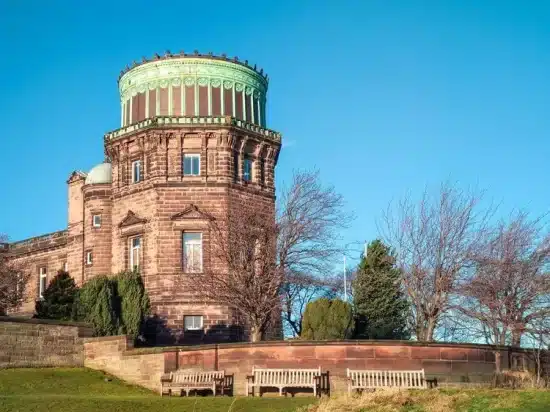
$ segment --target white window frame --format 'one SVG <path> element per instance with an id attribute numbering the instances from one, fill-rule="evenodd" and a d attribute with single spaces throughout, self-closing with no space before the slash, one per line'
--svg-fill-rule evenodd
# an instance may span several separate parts
<path id="1" fill-rule="evenodd" d="M 182 172 L 183 176 L 200 176 L 201 158 L 200 154 L 196 153 L 184 153 L 183 155 L 182 168 Z M 197 173 L 193 173 L 192 168 L 191 166 L 191 173 L 186 174 L 185 171 L 185 160 L 186 158 L 191 159 L 191 163 L 193 158 L 197 158 L 198 160 L 198 169 Z"/>
<path id="2" fill-rule="evenodd" d="M 203 236 L 202 232 L 192 231 L 183 231 L 182 234 L 182 253 L 183 269 L 184 273 L 202 273 L 203 269 Z M 197 271 L 193 269 L 189 270 L 188 268 L 186 256 L 186 246 L 185 235 L 188 234 L 200 234 L 200 240 L 191 240 L 187 245 L 200 245 L 200 249 L 199 266 Z"/>
<path id="3" fill-rule="evenodd" d="M 243 173 L 242 178 L 244 182 L 252 182 L 253 180 L 254 161 L 253 159 L 248 157 L 244 157 L 243 162 Z M 250 165 L 250 170 L 248 174 L 248 179 L 246 178 L 247 174 L 246 166 L 248 162 Z"/>
<path id="4" fill-rule="evenodd" d="M 134 236 L 129 238 L 129 269 L 133 271 L 136 266 L 138 271 L 140 267 L 142 240 L 141 236 Z M 135 265 L 134 258 L 134 253 L 133 253 L 137 248 L 137 265 Z M 139 241 L 139 246 L 135 247 L 133 243 L 137 238 Z"/>
<path id="5" fill-rule="evenodd" d="M 93 258 L 92 251 L 87 251 L 86 254 L 86 265 L 92 265 L 93 263 Z"/>
<path id="6" fill-rule="evenodd" d="M 203 315 L 185 315 L 184 318 L 184 329 L 187 331 L 203 330 L 204 324 L 204 319 Z M 188 319 L 189 318 L 193 318 L 193 326 L 188 328 L 187 325 L 186 319 Z M 200 326 L 195 324 L 196 319 L 200 319 Z"/>
<path id="7" fill-rule="evenodd" d="M 68 272 L 68 263 L 66 260 L 63 264 L 63 270 L 64 272 Z"/>
<path id="8" fill-rule="evenodd" d="M 131 165 L 132 167 L 132 183 L 139 183 L 141 180 L 141 160 L 137 159 L 139 160 L 134 160 Z M 136 171 L 136 166 L 137 168 L 137 174 Z"/>
<path id="9" fill-rule="evenodd" d="M 96 228 L 100 228 L 102 224 L 102 218 L 101 214 L 93 214 L 92 217 L 92 226 Z"/>
<path id="10" fill-rule="evenodd" d="M 39 298 L 42 299 L 44 298 L 44 293 L 47 287 L 47 267 L 45 266 L 41 266 L 43 267 L 39 267 Z"/>

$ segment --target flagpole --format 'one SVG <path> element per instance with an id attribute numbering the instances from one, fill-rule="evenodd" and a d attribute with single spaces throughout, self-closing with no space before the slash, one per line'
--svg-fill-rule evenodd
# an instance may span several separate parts
<path id="1" fill-rule="evenodd" d="M 344 299 L 346 303 L 347 301 L 347 282 L 346 265 L 346 257 L 344 254 Z"/>

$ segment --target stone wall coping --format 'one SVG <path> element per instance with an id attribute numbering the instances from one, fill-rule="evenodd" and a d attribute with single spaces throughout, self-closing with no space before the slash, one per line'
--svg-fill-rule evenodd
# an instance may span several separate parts
<path id="1" fill-rule="evenodd" d="M 497 346 L 484 344 L 464 343 L 429 342 L 386 340 L 343 340 L 341 341 L 269 341 L 253 343 L 230 343 L 210 344 L 186 346 L 177 346 L 149 347 L 133 348 L 130 343 L 127 350 L 123 353 L 128 356 L 143 354 L 151 354 L 181 351 L 202 351 L 202 350 L 255 348 L 260 349 L 264 347 L 315 346 L 399 346 L 422 347 L 438 347 L 464 349 L 503 350 L 508 350 L 511 348 L 504 346 Z M 86 339 L 85 342 L 89 342 L 115 340 L 119 340 L 125 336 L 109 336 L 111 337 L 94 338 Z"/>
<path id="2" fill-rule="evenodd" d="M 40 324 L 56 326 L 67 326 L 85 328 L 93 328 L 90 324 L 79 322 L 64 321 L 49 319 L 28 318 L 7 316 L 0 316 L 0 322 L 24 323 L 29 324 Z"/>

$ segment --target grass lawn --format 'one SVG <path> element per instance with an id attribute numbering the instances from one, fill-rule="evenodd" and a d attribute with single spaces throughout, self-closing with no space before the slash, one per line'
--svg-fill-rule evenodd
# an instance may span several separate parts
<path id="1" fill-rule="evenodd" d="M 91 411 L 114 412 L 228 412 L 242 412 L 293 411 L 298 407 L 314 402 L 314 398 L 262 398 L 198 397 L 183 398 L 177 397 L 163 397 L 145 389 L 128 385 L 121 381 L 113 378 L 111 382 L 104 382 L 104 373 L 85 369 L 10 369 L 0 370 L 0 411 L 21 412 L 87 412 Z"/>
<path id="2" fill-rule="evenodd" d="M 469 389 L 465 390 L 443 390 L 382 392 L 349 398 L 345 395 L 323 399 L 319 405 L 313 398 L 302 397 L 292 398 L 266 398 L 195 397 L 185 398 L 160 396 L 145 389 L 128 385 L 116 379 L 106 382 L 104 373 L 83 369 L 10 369 L 0 370 L 0 412 L 9 411 L 34 412 L 38 411 L 57 412 L 87 412 L 91 411 L 114 412 L 245 412 L 290 411 L 333 412 L 475 412 L 491 411 L 510 412 L 550 412 L 550 391 Z"/>

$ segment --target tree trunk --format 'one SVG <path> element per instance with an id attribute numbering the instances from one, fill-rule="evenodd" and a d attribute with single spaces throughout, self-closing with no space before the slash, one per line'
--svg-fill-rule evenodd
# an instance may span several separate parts
<path id="1" fill-rule="evenodd" d="M 424 332 L 424 341 L 430 342 L 434 340 L 433 336 L 435 331 L 436 319 L 434 318 L 428 318 L 427 323 L 427 327 L 425 331 Z"/>
<path id="2" fill-rule="evenodd" d="M 262 341 L 263 337 L 263 331 L 262 331 L 260 326 L 256 325 L 252 325 L 251 327 L 250 334 L 250 341 L 253 342 L 258 342 Z"/>
<path id="3" fill-rule="evenodd" d="M 497 373 L 497 374 L 501 372 L 501 352 L 498 350 L 494 352 L 495 358 L 495 373 Z"/>

